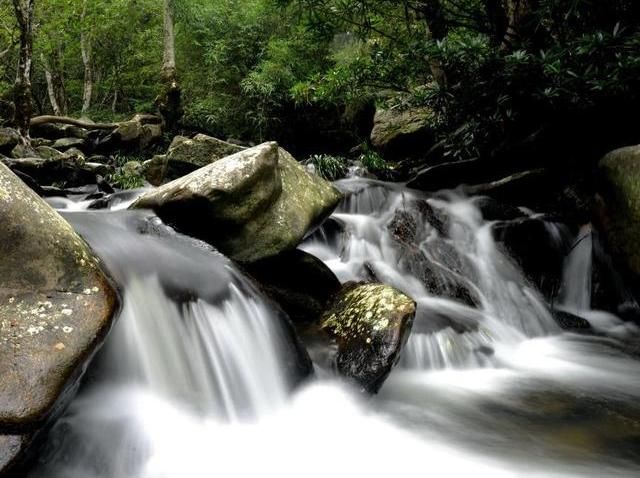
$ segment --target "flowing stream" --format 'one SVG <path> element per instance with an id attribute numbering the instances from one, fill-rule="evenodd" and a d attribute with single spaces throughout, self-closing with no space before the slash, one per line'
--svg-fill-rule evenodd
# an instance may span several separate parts
<path id="1" fill-rule="evenodd" d="M 418 194 L 396 185 L 355 178 L 338 182 L 348 196 L 332 218 L 300 247 L 325 261 L 341 281 L 377 279 L 403 290 L 419 303 L 412 334 L 400 362 L 376 397 L 364 397 L 317 362 L 314 378 L 298 383 L 307 366 L 288 321 L 231 262 L 206 245 L 172 232 L 150 213 L 125 211 L 130 195 L 107 211 L 85 211 L 86 204 L 62 199 L 51 200 L 100 255 L 124 292 L 124 310 L 67 413 L 54 427 L 32 478 L 127 478 L 421 476 L 519 477 L 524 476 L 638 476 L 640 472 L 640 358 L 632 351 L 640 336 L 638 329 L 609 313 L 591 310 L 592 235 L 588 226 L 566 239 L 575 244 L 565 259 L 557 308 L 590 319 L 596 334 L 565 333 L 557 324 L 546 301 L 494 239 L 494 223 L 484 220 L 477 201 L 446 192 L 428 200 L 428 212 L 437 218 L 438 227 L 418 219 L 403 251 L 392 232 L 399 211 L 409 213 Z M 425 285 L 425 266 L 434 283 Z"/>

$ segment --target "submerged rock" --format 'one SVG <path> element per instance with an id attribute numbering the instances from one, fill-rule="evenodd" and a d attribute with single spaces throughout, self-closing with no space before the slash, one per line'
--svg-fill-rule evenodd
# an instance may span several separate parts
<path id="1" fill-rule="evenodd" d="M 369 283 L 348 283 L 343 286 L 322 318 L 322 328 L 336 338 L 338 349 L 336 359 L 337 370 L 343 375 L 354 380 L 365 390 L 371 393 L 376 393 L 400 358 L 400 354 L 409 337 L 416 310 L 416 304 L 412 299 L 396 289 L 383 284 Z"/>
<path id="2" fill-rule="evenodd" d="M 631 271 L 640 275 L 640 249 L 638 245 L 638 239 L 640 232 L 640 145 L 622 148 L 609 153 L 600 162 L 599 166 L 601 182 L 600 188 L 601 198 L 598 210 L 600 226 L 604 230 L 607 241 L 616 255 L 624 259 Z"/>
<path id="3" fill-rule="evenodd" d="M 151 208 L 167 223 L 186 234 L 205 240 L 233 259 L 242 262 L 253 262 L 295 248 L 306 235 L 330 215 L 342 197 L 339 191 L 323 179 L 308 174 L 289 153 L 272 141 L 222 159 L 143 195 L 130 208 Z"/>
<path id="4" fill-rule="evenodd" d="M 116 293 L 102 270 L 100 262 L 67 222 L 24 184 L 6 167 L 0 163 L 0 216 L 3 226 L 0 230 L 0 364 L 0 434 L 23 434 L 37 429 L 59 409 L 70 396 L 69 392 L 81 374 L 85 365 L 108 331 L 118 303 Z M 7 454 L 5 448 L 0 454 Z"/>

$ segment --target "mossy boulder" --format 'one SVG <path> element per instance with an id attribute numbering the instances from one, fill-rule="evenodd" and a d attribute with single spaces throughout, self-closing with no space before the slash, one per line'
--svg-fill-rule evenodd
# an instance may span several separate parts
<path id="1" fill-rule="evenodd" d="M 601 227 L 605 232 L 607 241 L 616 255 L 624 260 L 635 274 L 640 274 L 640 249 L 637 244 L 640 237 L 640 145 L 623 148 L 610 152 L 599 163 L 600 181 L 600 197 L 598 214 Z"/>
<path id="2" fill-rule="evenodd" d="M 416 311 L 416 302 L 400 291 L 387 285 L 376 283 L 346 283 L 321 318 L 321 327 L 336 339 L 338 348 L 336 359 L 337 370 L 343 375 L 355 381 L 366 391 L 373 393 L 377 392 L 399 359 L 401 352 L 409 337 Z"/>
<path id="3" fill-rule="evenodd" d="M 169 147 L 167 153 L 168 161 L 173 162 L 178 161 L 194 165 L 198 168 L 205 166 L 224 157 L 234 154 L 241 151 L 246 148 L 219 139 L 202 134 L 199 134 L 190 139 L 182 136 L 176 136 Z"/>
<path id="4" fill-rule="evenodd" d="M 378 109 L 375 114 L 373 127 L 370 137 L 371 143 L 385 158 L 395 160 L 424 155 L 433 145 L 435 141 L 435 137 L 433 128 L 434 116 L 433 112 L 427 108 L 409 108 L 405 109 L 394 108 L 390 109 Z"/>
<path id="5" fill-rule="evenodd" d="M 69 389 L 75 384 L 87 362 L 109 329 L 118 305 L 117 295 L 102 269 L 101 264 L 86 244 L 60 215 L 28 188 L 4 165 L 0 164 L 0 216 L 3 226 L 0 231 L 0 360 L 0 434 L 19 434 L 37 429 L 69 398 Z"/>
<path id="6" fill-rule="evenodd" d="M 151 208 L 167 223 L 184 233 L 209 242 L 229 257 L 240 262 L 253 262 L 295 248 L 307 234 L 329 216 L 342 197 L 341 193 L 325 180 L 307 173 L 293 157 L 274 142 L 270 142 L 240 152 L 217 161 L 186 176 L 179 178 L 141 196 L 130 208 Z"/>

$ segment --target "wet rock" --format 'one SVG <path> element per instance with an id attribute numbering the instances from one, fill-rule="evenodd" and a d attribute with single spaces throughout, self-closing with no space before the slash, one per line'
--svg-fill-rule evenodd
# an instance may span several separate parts
<path id="1" fill-rule="evenodd" d="M 562 329 L 571 331 L 580 332 L 586 332 L 591 331 L 591 324 L 585 319 L 576 315 L 562 310 L 555 309 L 551 311 L 554 318 L 558 324 Z"/>
<path id="2" fill-rule="evenodd" d="M 367 283 L 350 283 L 344 285 L 322 317 L 322 328 L 336 339 L 338 347 L 336 361 L 338 371 L 346 377 L 352 379 L 368 392 L 374 393 L 378 391 L 400 357 L 401 351 L 409 337 L 416 310 L 416 304 L 412 299 L 401 292 L 387 285 Z"/>
<path id="3" fill-rule="evenodd" d="M 19 476 L 21 466 L 22 466 L 32 442 L 32 434 L 8 434 L 4 435 L 0 434 L 0 477 L 4 477 L 9 478 L 13 476 Z"/>
<path id="4" fill-rule="evenodd" d="M 13 129 L 9 128 L 0 128 L 0 153 L 4 152 L 5 153 L 9 154 L 13 149 L 19 143 L 20 137 L 17 131 Z"/>
<path id="5" fill-rule="evenodd" d="M 430 293 L 437 296 L 449 298 L 471 306 L 479 305 L 479 300 L 466 283 L 468 272 L 454 247 L 449 244 L 443 236 L 448 228 L 444 218 L 425 201 L 413 201 L 397 211 L 387 227 L 397 247 L 399 267 L 419 279 Z M 423 241 L 427 241 L 425 247 L 420 247 Z M 433 230 L 439 234 L 434 236 Z"/>
<path id="6" fill-rule="evenodd" d="M 599 175 L 601 182 L 599 186 L 600 198 L 598 205 L 598 211 L 599 223 L 614 254 L 625 262 L 633 273 L 640 274 L 640 249 L 637 244 L 640 230 L 640 145 L 622 148 L 609 153 L 599 163 Z"/>
<path id="7" fill-rule="evenodd" d="M 409 108 L 407 109 L 395 109 L 377 110 L 374 117 L 374 122 L 370 137 L 371 143 L 386 159 L 403 159 L 426 153 L 434 143 L 435 138 L 432 126 L 434 115 L 430 109 L 422 108 Z"/>
<path id="8" fill-rule="evenodd" d="M 565 239 L 569 236 L 558 223 L 546 221 L 541 218 L 525 218 L 496 223 L 493 228 L 494 239 L 500 243 L 506 254 L 514 259 L 527 278 L 548 298 L 553 297 L 557 291 L 561 282 L 563 261 L 571 246 Z"/>
<path id="9" fill-rule="evenodd" d="M 341 194 L 329 183 L 318 177 L 309 175 L 293 157 L 272 141 L 229 156 L 202 168 L 182 178 L 175 180 L 141 196 L 130 208 L 151 208 L 166 222 L 186 234 L 205 240 L 233 259 L 242 262 L 253 262 L 295 248 L 305 236 L 322 222 L 334 210 L 341 198 Z"/>
<path id="10" fill-rule="evenodd" d="M 0 231 L 0 372 L 0 433 L 23 433 L 37 429 L 70 399 L 69 392 L 76 383 L 87 362 L 108 331 L 118 303 L 116 292 L 102 270 L 100 262 L 67 222 L 26 186 L 4 165 L 0 165 L 0 217 L 4 226 Z"/>
<path id="11" fill-rule="evenodd" d="M 341 284 L 331 270 L 320 260 L 312 255 L 296 249 L 292 251 L 288 251 L 273 257 L 261 260 L 247 266 L 247 271 L 258 282 L 265 293 L 273 300 L 280 305 L 294 323 L 308 323 L 317 322 L 324 311 L 330 298 L 340 289 Z"/>

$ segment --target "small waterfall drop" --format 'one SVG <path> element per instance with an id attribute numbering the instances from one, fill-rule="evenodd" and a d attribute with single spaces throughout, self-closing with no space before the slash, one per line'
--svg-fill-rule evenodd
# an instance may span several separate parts
<path id="1" fill-rule="evenodd" d="M 418 300 L 418 310 L 413 332 L 402 358 L 403 367 L 431 369 L 488 366 L 494 365 L 493 344 L 514 346 L 527 338 L 557 333 L 559 329 L 539 293 L 527 283 L 521 272 L 500 249 L 493 237 L 491 223 L 486 222 L 472 200 L 449 193 L 444 197 L 426 201 L 416 192 L 362 179 L 350 179 L 339 183 L 348 196 L 333 217 L 343 227 L 343 232 L 319 231 L 302 246 L 305 250 L 323 259 L 342 281 L 376 279 L 394 286 Z M 398 213 L 421 199 L 436 225 L 428 222 L 419 224 L 413 242 L 419 251 L 415 255 L 425 262 L 422 269 L 413 261 L 404 259 L 388 228 Z M 461 301 L 434 295 L 419 278 L 420 274 L 429 277 L 425 280 L 435 282 L 436 288 L 448 288 L 475 297 L 477 308 Z M 441 318 L 455 322 L 448 326 Z M 433 330 L 433 324 L 439 324 L 439 330 Z"/>

